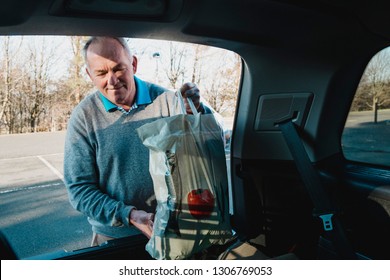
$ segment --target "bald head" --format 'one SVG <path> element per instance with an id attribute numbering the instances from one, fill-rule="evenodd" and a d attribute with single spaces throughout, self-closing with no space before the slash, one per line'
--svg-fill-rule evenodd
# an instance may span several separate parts
<path id="1" fill-rule="evenodd" d="M 87 67 L 89 66 L 88 59 L 88 52 L 91 48 L 93 46 L 94 48 L 101 49 L 105 49 L 109 50 L 113 48 L 115 44 L 119 44 L 129 58 L 131 63 L 133 57 L 127 43 L 124 38 L 118 37 L 102 37 L 94 36 L 96 37 L 91 37 L 85 44 L 83 48 L 83 55 L 86 65 L 87 63 Z"/>
<path id="2" fill-rule="evenodd" d="M 122 39 L 114 37 L 92 37 L 86 44 L 84 48 L 84 55 L 87 66 L 86 71 L 93 83 L 104 96 L 113 103 L 127 110 L 135 103 L 136 88 L 134 76 L 137 70 L 137 61 L 136 57 L 132 56 L 126 42 Z"/>

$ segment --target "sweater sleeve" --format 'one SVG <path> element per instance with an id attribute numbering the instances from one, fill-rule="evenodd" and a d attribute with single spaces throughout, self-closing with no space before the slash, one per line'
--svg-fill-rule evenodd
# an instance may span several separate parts
<path id="1" fill-rule="evenodd" d="M 99 187 L 99 174 L 96 161 L 96 144 L 93 139 L 93 131 L 88 125 L 87 118 L 81 110 L 75 110 L 72 115 L 69 121 L 65 143 L 64 160 L 64 179 L 71 205 L 77 210 L 103 225 L 112 226 L 130 226 L 129 217 L 130 212 L 134 207 L 125 204 L 112 198 L 107 194 L 101 191 Z"/>

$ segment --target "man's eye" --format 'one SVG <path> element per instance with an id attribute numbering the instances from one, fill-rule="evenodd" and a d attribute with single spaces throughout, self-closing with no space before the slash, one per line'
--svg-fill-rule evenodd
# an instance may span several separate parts
<path id="1" fill-rule="evenodd" d="M 119 68 L 114 71 L 116 72 L 122 72 L 126 71 L 126 68 Z"/>

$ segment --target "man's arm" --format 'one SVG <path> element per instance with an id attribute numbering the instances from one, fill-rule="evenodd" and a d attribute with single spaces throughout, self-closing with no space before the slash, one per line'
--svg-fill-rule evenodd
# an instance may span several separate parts
<path id="1" fill-rule="evenodd" d="M 77 210 L 91 218 L 105 225 L 114 226 L 129 225 L 129 218 L 130 212 L 134 207 L 125 204 L 112 198 L 108 195 L 100 190 L 98 186 L 99 182 L 96 158 L 95 148 L 90 140 L 91 132 L 87 131 L 86 118 L 82 113 L 76 112 L 70 119 L 67 132 L 64 155 L 64 177 L 71 205 Z"/>

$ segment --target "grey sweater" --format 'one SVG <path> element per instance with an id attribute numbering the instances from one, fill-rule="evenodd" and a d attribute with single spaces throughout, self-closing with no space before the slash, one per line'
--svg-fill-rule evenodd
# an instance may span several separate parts
<path id="1" fill-rule="evenodd" d="M 149 151 L 141 142 L 135 130 L 144 124 L 160 118 L 175 115 L 178 111 L 175 94 L 155 85 L 147 83 L 141 81 L 148 89 L 152 103 L 141 105 L 126 115 L 117 110 L 110 112 L 106 112 L 99 91 L 87 97 L 75 108 L 69 121 L 66 138 L 64 160 L 64 176 L 70 202 L 73 207 L 87 216 L 94 232 L 116 238 L 122 237 L 138 233 L 139 231 L 129 223 L 129 213 L 134 207 L 150 212 L 155 211 L 155 203 L 153 199 L 153 183 L 149 173 Z"/>

